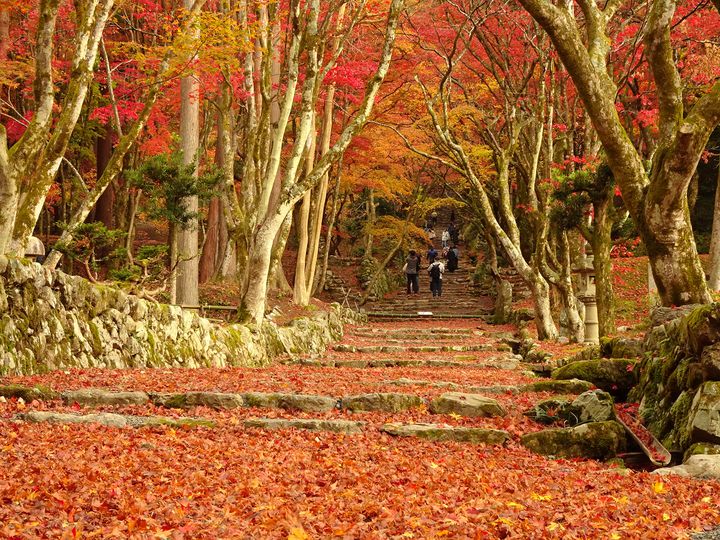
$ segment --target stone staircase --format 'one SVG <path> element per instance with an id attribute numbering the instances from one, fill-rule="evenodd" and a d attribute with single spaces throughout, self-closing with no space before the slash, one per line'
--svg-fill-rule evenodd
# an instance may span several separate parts
<path id="1" fill-rule="evenodd" d="M 366 309 L 371 321 L 387 321 L 428 318 L 441 319 L 468 319 L 481 318 L 491 314 L 493 307 L 492 297 L 482 295 L 478 287 L 473 284 L 472 277 L 473 268 L 465 253 L 464 246 L 459 244 L 461 255 L 458 269 L 453 272 L 446 271 L 443 277 L 442 297 L 433 298 L 430 289 L 430 279 L 426 270 L 428 265 L 425 252 L 421 253 L 422 257 L 422 269 L 419 276 L 420 288 L 418 295 L 407 295 L 404 289 L 393 292 L 378 300 L 367 304 Z M 438 253 L 442 253 L 441 235 L 450 221 L 441 215 L 436 228 L 437 237 L 434 242 L 434 246 Z"/>

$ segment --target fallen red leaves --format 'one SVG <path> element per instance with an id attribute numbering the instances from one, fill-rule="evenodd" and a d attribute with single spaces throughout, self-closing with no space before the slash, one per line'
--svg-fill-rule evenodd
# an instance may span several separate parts
<path id="1" fill-rule="evenodd" d="M 3 468 L 0 472 L 0 530 L 1 536 L 38 537 L 77 537 L 197 538 L 286 538 L 294 528 L 312 538 L 468 537 L 473 538 L 610 538 L 613 532 L 621 538 L 680 538 L 688 529 L 714 523 L 720 518 L 715 496 L 720 485 L 672 478 L 660 493 L 652 486 L 657 479 L 645 473 L 625 474 L 596 462 L 551 461 L 512 445 L 508 448 L 485 448 L 453 443 L 442 444 L 396 439 L 376 433 L 346 436 L 295 431 L 277 433 L 231 427 L 212 430 L 129 429 L 115 430 L 104 427 L 1 424 Z"/>

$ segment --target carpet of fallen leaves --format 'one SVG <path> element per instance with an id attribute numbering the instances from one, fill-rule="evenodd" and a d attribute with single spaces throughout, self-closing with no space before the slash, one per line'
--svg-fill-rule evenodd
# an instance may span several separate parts
<path id="1" fill-rule="evenodd" d="M 713 528 L 720 523 L 720 482 L 656 476 L 588 460 L 556 460 L 534 455 L 519 445 L 520 435 L 544 428 L 521 413 L 551 393 L 491 395 L 509 411 L 503 418 L 465 418 L 455 415 L 431 415 L 425 406 L 400 413 L 303 412 L 266 409 L 215 410 L 199 406 L 188 411 L 166 409 L 152 405 L 87 409 L 57 401 L 24 403 L 11 398 L 0 404 L 0 538 L 275 539 L 301 540 L 331 538 L 609 539 L 613 540 L 689 538 L 690 532 Z M 470 367 L 337 368 L 278 364 L 264 368 L 196 369 L 69 370 L 28 377 L 5 377 L 0 383 L 43 384 L 58 391 L 91 387 L 154 392 L 210 391 L 234 392 L 261 391 L 343 396 L 373 392 L 402 392 L 431 399 L 449 389 L 425 384 L 392 384 L 399 379 L 456 383 L 463 388 L 498 385 L 519 385 L 535 380 L 522 370 Z M 138 415 L 193 416 L 215 420 L 216 428 L 174 429 L 167 427 L 113 429 L 96 425 L 29 424 L 9 421 L 16 413 L 33 409 L 80 413 L 106 411 Z M 506 447 L 494 447 L 394 438 L 379 431 L 384 422 L 430 422 L 458 426 L 506 429 L 512 436 Z M 268 431 L 243 427 L 243 420 L 253 417 L 363 420 L 367 424 L 360 434 L 348 435 L 302 431 Z M 476 344 L 501 345 L 494 333 L 515 331 L 511 325 L 491 327 L 467 320 L 442 322 L 441 326 L 473 329 L 473 336 L 406 341 L 403 345 Z M 505 353 L 493 350 L 473 352 L 359 354 L 329 351 L 326 357 L 338 360 L 397 358 L 453 360 L 455 356 L 467 356 L 467 362 L 489 362 Z M 371 327 L 385 331 L 438 329 L 438 322 L 428 320 L 409 323 L 377 323 Z M 367 329 L 359 329 L 344 342 L 357 345 L 396 344 L 383 335 L 366 337 Z M 633 284 L 626 297 L 639 298 L 640 262 L 621 260 L 632 267 Z M 559 357 L 577 351 L 579 346 L 554 344 L 547 349 Z"/>
<path id="2" fill-rule="evenodd" d="M 453 443 L 442 444 L 396 439 L 372 431 L 350 436 L 296 431 L 268 432 L 229 426 L 218 429 L 176 430 L 161 428 L 119 430 L 97 426 L 26 425 L 0 422 L 2 466 L 0 473 L 0 535 L 5 537 L 126 538 L 508 538 L 683 538 L 689 529 L 699 529 L 720 520 L 717 503 L 718 483 L 698 483 L 681 478 L 663 479 L 644 473 L 630 473 L 591 461 L 550 460 L 533 455 L 513 443 L 505 448 L 486 448 Z"/>

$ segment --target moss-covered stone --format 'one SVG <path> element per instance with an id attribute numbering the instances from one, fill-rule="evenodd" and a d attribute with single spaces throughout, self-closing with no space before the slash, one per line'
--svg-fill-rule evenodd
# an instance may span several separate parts
<path id="1" fill-rule="evenodd" d="M 567 380 L 545 380 L 527 384 L 520 386 L 520 392 L 555 392 L 565 394 L 572 394 L 581 393 L 590 390 L 594 387 L 593 383 L 578 379 L 569 379 Z"/>
<path id="2" fill-rule="evenodd" d="M 198 406 L 203 406 L 218 409 L 230 409 L 245 406 L 244 398 L 240 394 L 227 393 L 205 392 L 188 392 L 190 393 L 168 394 L 151 394 L 152 402 L 156 405 L 168 408 L 187 409 Z"/>
<path id="3" fill-rule="evenodd" d="M 435 424 L 412 424 L 390 423 L 382 426 L 380 430 L 394 436 L 413 437 L 434 441 L 444 441 L 465 442 L 475 444 L 500 445 L 505 443 L 510 437 L 509 433 L 503 430 L 476 428 L 442 426 Z"/>
<path id="4" fill-rule="evenodd" d="M 720 445 L 713 444 L 709 443 L 695 443 L 688 448 L 685 452 L 683 458 L 684 462 L 688 460 L 691 456 L 696 455 L 716 455 L 720 454 Z"/>
<path id="5" fill-rule="evenodd" d="M 13 384 L 8 385 L 0 385 L 0 396 L 8 398 L 22 398 L 24 401 L 29 402 L 36 399 L 41 401 L 57 399 L 60 395 L 48 387 L 39 385 L 33 387 L 29 387 Z"/>
<path id="6" fill-rule="evenodd" d="M 113 406 L 142 405 L 149 401 L 149 396 L 144 392 L 113 392 L 95 388 L 88 388 L 79 390 L 62 392 L 61 397 L 65 403 L 92 406 L 104 405 Z"/>
<path id="7" fill-rule="evenodd" d="M 583 457 L 604 460 L 612 458 L 625 449 L 626 445 L 625 430 L 619 423 L 612 421 L 583 424 L 572 428 L 552 429 L 528 434 L 521 436 L 521 444 L 532 451 L 544 455 L 568 458 Z"/>
<path id="8" fill-rule="evenodd" d="M 484 417 L 505 416 L 507 413 L 503 407 L 495 400 L 478 394 L 469 394 L 457 392 L 449 392 L 443 394 L 431 402 L 430 407 L 430 412 L 434 414 L 457 414 L 461 416 L 472 417 Z"/>
<path id="9" fill-rule="evenodd" d="M 326 431 L 338 433 L 354 434 L 361 432 L 365 424 L 364 422 L 340 420 L 300 419 L 255 418 L 246 420 L 243 424 L 247 427 L 272 430 L 295 429 L 299 429 L 315 431 Z"/>
<path id="10" fill-rule="evenodd" d="M 552 378 L 558 380 L 578 379 L 591 382 L 599 388 L 619 397 L 625 397 L 637 381 L 634 370 L 636 361 L 631 359 L 598 359 L 574 362 L 553 371 Z"/>
<path id="11" fill-rule="evenodd" d="M 426 402 L 420 397 L 412 394 L 390 393 L 372 393 L 345 397 L 341 401 L 341 408 L 356 412 L 377 411 L 388 412 L 401 412 L 413 408 L 424 406 Z"/>

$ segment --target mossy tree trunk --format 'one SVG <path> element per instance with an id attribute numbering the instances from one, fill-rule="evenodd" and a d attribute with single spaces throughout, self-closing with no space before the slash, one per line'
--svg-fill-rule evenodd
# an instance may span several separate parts
<path id="1" fill-rule="evenodd" d="M 667 306 L 709 302 L 710 297 L 695 246 L 689 217 L 687 191 L 699 159 L 713 130 L 720 121 L 720 82 L 716 82 L 710 91 L 699 98 L 688 112 L 684 111 L 683 89 L 673 54 L 670 33 L 676 3 L 668 0 L 656 0 L 652 2 L 644 34 L 645 48 L 659 103 L 659 138 L 650 173 L 646 172 L 642 158 L 625 131 L 615 105 L 617 86 L 610 76 L 608 61 L 611 44 L 606 29 L 619 10 L 621 1 L 606 2 L 603 9 L 594 2 L 579 2 L 585 22 L 582 27 L 572 11 L 576 3 L 555 5 L 549 0 L 520 0 L 521 4 L 547 32 L 576 87 L 605 151 L 609 165 L 621 189 L 625 203 L 646 245 L 661 301 Z"/>
<path id="2" fill-rule="evenodd" d="M 612 271 L 612 264 L 610 254 L 612 245 L 611 236 L 613 221 L 610 215 L 610 207 L 613 202 L 611 196 L 593 202 L 594 217 L 592 233 L 590 235 L 590 240 L 593 256 L 593 265 L 595 276 L 596 296 L 600 337 L 606 336 L 616 331 L 614 297 Z"/>

